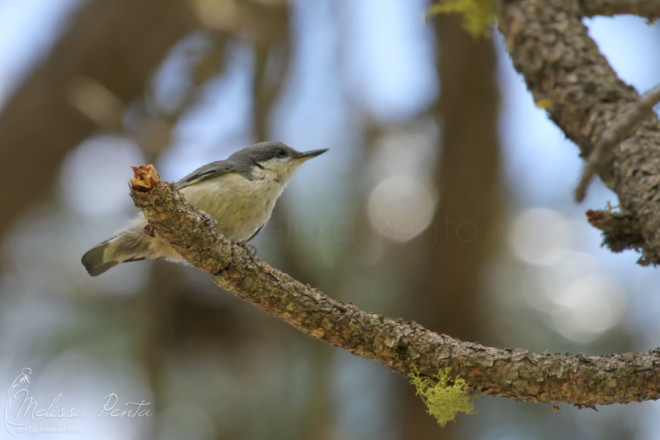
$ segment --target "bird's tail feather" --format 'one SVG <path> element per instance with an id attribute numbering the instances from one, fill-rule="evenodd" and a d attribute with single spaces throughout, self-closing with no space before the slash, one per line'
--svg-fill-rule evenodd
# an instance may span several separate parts
<path id="1" fill-rule="evenodd" d="M 96 246 L 83 255 L 82 262 L 90 276 L 96 276 L 101 274 L 120 263 L 162 257 L 176 261 L 182 259 L 168 243 L 157 237 L 145 233 L 146 221 L 139 216 L 131 222 L 128 227 L 122 230 L 114 237 Z"/>
<path id="2" fill-rule="evenodd" d="M 114 237 L 96 246 L 83 255 L 82 262 L 90 276 L 96 276 L 101 274 L 120 263 L 141 260 L 147 258 L 154 258 L 158 256 L 152 248 L 155 241 L 149 235 L 145 234 L 143 227 L 130 227 L 121 231 Z"/>
<path id="3" fill-rule="evenodd" d="M 109 240 L 96 246 L 85 253 L 82 258 L 82 263 L 86 269 L 90 276 L 97 276 L 105 272 L 119 263 L 119 261 L 111 260 L 108 250 L 111 241 Z"/>

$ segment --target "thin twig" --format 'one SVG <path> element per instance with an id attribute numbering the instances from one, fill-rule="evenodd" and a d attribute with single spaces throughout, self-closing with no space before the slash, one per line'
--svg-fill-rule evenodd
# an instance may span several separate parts
<path id="1" fill-rule="evenodd" d="M 632 134 L 636 126 L 652 113 L 653 108 L 660 100 L 660 86 L 658 86 L 641 96 L 638 101 L 631 105 L 616 122 L 610 128 L 606 130 L 601 138 L 596 144 L 587 160 L 579 183 L 575 191 L 575 197 L 578 202 L 582 202 L 586 195 L 587 188 L 593 177 L 611 158 L 613 148 Z"/>

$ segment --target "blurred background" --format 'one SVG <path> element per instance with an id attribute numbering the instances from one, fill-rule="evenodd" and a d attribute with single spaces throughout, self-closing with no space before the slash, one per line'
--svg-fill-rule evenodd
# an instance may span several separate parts
<path id="1" fill-rule="evenodd" d="M 0 389 L 7 389 L 0 438 L 145 439 L 656 439 L 660 438 L 660 406 L 657 401 L 580 410 L 569 405 L 540 405 L 482 396 L 475 401 L 477 412 L 439 429 L 406 379 L 377 364 L 316 341 L 216 287 L 196 269 L 162 262 L 124 264 L 97 278 L 88 277 L 79 261 L 86 249 L 103 240 L 136 213 L 127 192 L 130 165 L 153 162 L 166 180 L 175 181 L 195 168 L 260 140 L 280 140 L 298 149 L 330 148 L 329 152 L 303 166 L 280 201 L 269 225 L 254 242 L 262 259 L 337 298 L 372 312 L 417 321 L 435 331 L 497 347 L 518 347 L 539 352 L 604 353 L 647 350 L 659 344 L 660 276 L 655 269 L 636 266 L 636 253 L 613 254 L 600 247 L 600 233 L 586 223 L 584 211 L 617 204 L 616 196 L 599 183 L 592 185 L 586 203 L 576 206 L 571 196 L 582 166 L 577 150 L 535 105 L 512 66 L 500 35 L 478 40 L 462 31 L 459 17 L 445 16 L 423 20 L 429 2 L 421 0 L 0 0 L 0 348 Z M 660 27 L 633 17 L 586 20 L 592 35 L 622 78 L 643 92 L 660 82 Z"/>

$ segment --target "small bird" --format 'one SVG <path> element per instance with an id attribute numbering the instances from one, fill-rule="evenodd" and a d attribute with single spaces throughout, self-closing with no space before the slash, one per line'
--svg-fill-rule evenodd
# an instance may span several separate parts
<path id="1" fill-rule="evenodd" d="M 217 221 L 217 229 L 227 238 L 239 244 L 247 243 L 256 236 L 270 218 L 276 202 L 300 165 L 307 160 L 323 153 L 328 149 L 313 150 L 301 153 L 280 142 L 260 142 L 236 152 L 227 159 L 210 163 L 199 168 L 176 183 L 176 188 L 193 206 L 206 212 Z M 140 213 L 112 238 L 94 247 L 83 255 L 82 262 L 90 276 L 97 276 L 120 263 L 147 259 L 164 258 L 177 261 L 183 258 L 164 240 L 147 232 L 147 220 Z"/>

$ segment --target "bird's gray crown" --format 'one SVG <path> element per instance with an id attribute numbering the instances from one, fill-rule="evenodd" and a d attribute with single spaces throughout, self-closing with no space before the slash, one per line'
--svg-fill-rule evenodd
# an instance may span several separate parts
<path id="1" fill-rule="evenodd" d="M 237 173 L 249 180 L 253 180 L 253 169 L 259 169 L 263 170 L 266 162 L 273 160 L 284 162 L 290 162 L 297 161 L 298 165 L 304 161 L 322 154 L 326 149 L 309 151 L 302 153 L 295 150 L 280 142 L 272 141 L 268 141 L 255 144 L 234 153 L 228 159 L 213 162 L 203 166 L 194 171 L 182 179 L 177 184 L 177 188 L 181 189 L 194 184 L 207 180 L 216 178 L 229 173 Z"/>
<path id="2" fill-rule="evenodd" d="M 281 142 L 269 141 L 265 142 L 260 142 L 236 152 L 229 157 L 228 160 L 236 164 L 241 163 L 247 165 L 253 166 L 255 162 L 258 163 L 265 162 L 274 159 L 296 158 L 302 155 L 301 153 L 289 147 Z"/>

